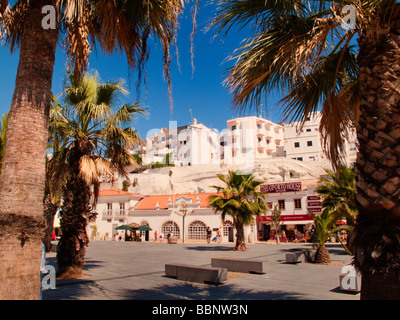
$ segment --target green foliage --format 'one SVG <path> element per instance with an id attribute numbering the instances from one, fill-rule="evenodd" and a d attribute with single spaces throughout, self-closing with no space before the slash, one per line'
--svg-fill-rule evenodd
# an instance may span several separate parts
<path id="1" fill-rule="evenodd" d="M 355 169 L 346 167 L 345 165 L 339 165 L 335 172 L 330 170 L 326 169 L 327 177 L 321 176 L 316 192 L 322 197 L 322 205 L 323 211 L 319 216 L 313 215 L 316 237 L 314 242 L 321 246 L 328 240 L 331 235 L 336 237 L 337 231 L 345 230 L 349 233 L 353 232 L 356 216 L 357 218 L 358 210 L 356 203 L 356 192 Z M 348 225 L 335 227 L 335 222 L 345 217 Z M 351 254 L 346 245 L 343 242 L 342 244 L 347 253 Z"/>
<path id="2" fill-rule="evenodd" d="M 142 157 L 138 154 L 133 154 L 133 158 L 134 157 L 136 162 L 139 166 L 142 165 Z"/>
<path id="3" fill-rule="evenodd" d="M 355 177 L 356 173 L 354 168 L 349 168 L 343 165 L 342 165 L 337 168 L 335 172 L 330 170 L 326 169 L 327 177 L 320 176 L 319 184 L 315 191 L 322 197 L 322 207 L 328 210 L 334 214 L 340 216 L 340 218 L 346 218 L 349 224 L 353 225 L 358 214 L 358 210 L 356 202 L 356 182 Z"/>
<path id="4" fill-rule="evenodd" d="M 378 10 L 387 1 L 339 1 L 263 0 L 244 1 L 230 0 L 215 0 L 218 6 L 217 13 L 212 23 L 217 33 L 225 35 L 236 27 L 242 28 L 249 27 L 251 31 L 249 35 L 229 58 L 235 63 L 226 71 L 225 85 L 233 95 L 234 106 L 242 111 L 259 105 L 271 91 L 278 89 L 284 95 L 279 105 L 283 106 L 284 118 L 293 121 L 305 121 L 311 112 L 323 109 L 320 128 L 326 153 L 334 165 L 341 162 L 344 149 L 344 138 L 348 137 L 345 129 L 355 123 L 359 114 L 359 91 L 357 53 L 356 48 L 352 45 L 358 28 L 347 30 L 342 27 L 348 11 L 343 9 L 345 5 L 351 5 L 356 11 L 357 27 L 367 27 Z"/>
<path id="5" fill-rule="evenodd" d="M 129 180 L 124 180 L 122 184 L 122 191 L 128 191 L 130 184 Z"/>
<path id="6" fill-rule="evenodd" d="M 215 212 L 221 212 L 223 221 L 225 220 L 225 216 L 228 215 L 232 216 L 234 220 L 244 224 L 249 224 L 255 216 L 260 216 L 266 213 L 268 207 L 264 199 L 264 194 L 257 191 L 257 187 L 263 183 L 263 181 L 257 180 L 255 178 L 252 174 L 237 174 L 230 170 L 227 175 L 219 174 L 217 176 L 225 185 L 224 187 L 216 186 L 211 186 L 223 195 L 213 195 L 209 197 L 209 204 Z"/>
<path id="7" fill-rule="evenodd" d="M 96 197 L 100 181 L 103 175 L 113 175 L 116 171 L 122 175 L 127 175 L 126 168 L 130 165 L 136 165 L 135 158 L 128 152 L 128 148 L 138 141 L 138 133 L 131 128 L 131 123 L 139 115 L 146 115 L 145 110 L 136 104 L 123 104 L 119 106 L 122 96 L 127 94 L 123 81 L 101 83 L 97 73 L 84 75 L 81 79 L 76 80 L 73 73 L 69 71 L 65 88 L 62 95 L 64 99 L 64 106 L 53 96 L 51 107 L 51 113 L 49 130 L 53 143 L 62 141 L 62 146 L 58 146 L 52 160 L 58 165 L 53 166 L 51 174 L 51 184 L 56 189 L 65 183 L 75 166 L 70 160 L 70 156 L 74 153 L 79 155 L 79 167 L 80 175 L 88 185 L 93 185 Z"/>
<path id="8" fill-rule="evenodd" d="M 273 229 L 277 231 L 278 234 L 281 224 L 281 210 L 279 209 L 277 205 L 275 205 L 271 213 L 271 220 L 269 223 L 272 227 Z"/>

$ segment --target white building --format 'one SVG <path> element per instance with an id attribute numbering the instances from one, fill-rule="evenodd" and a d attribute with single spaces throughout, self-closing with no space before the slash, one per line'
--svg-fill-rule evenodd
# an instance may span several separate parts
<path id="1" fill-rule="evenodd" d="M 289 182 L 264 184 L 260 186 L 260 191 L 265 193 L 266 200 L 268 205 L 271 209 L 276 206 L 281 212 L 281 229 L 285 230 L 287 236 L 290 241 L 304 239 L 305 232 L 309 231 L 313 223 L 313 220 L 309 213 L 309 210 L 317 214 L 321 212 L 321 199 L 314 191 L 317 185 L 318 180 L 296 180 Z M 274 231 L 269 224 L 271 220 L 271 213 L 256 219 L 257 223 L 258 241 L 265 241 L 273 238 Z"/>
<path id="2" fill-rule="evenodd" d="M 207 127 L 202 124 L 198 124 L 196 119 L 193 119 L 193 124 L 184 126 L 177 127 L 175 122 L 170 122 L 170 128 L 155 129 L 148 132 L 147 137 L 141 142 L 139 146 L 133 149 L 132 152 L 141 155 L 144 164 L 161 163 L 165 163 L 166 157 L 169 154 L 169 163 L 179 166 L 189 166 L 199 164 L 208 164 L 215 163 L 219 158 L 219 154 L 218 133 L 214 130 Z"/>
<path id="3" fill-rule="evenodd" d="M 222 234 L 222 242 L 234 242 L 234 233 L 233 220 L 228 215 L 223 223 L 221 220 L 221 215 L 215 213 L 208 205 L 208 198 L 212 193 L 144 196 L 116 190 L 110 190 L 106 193 L 105 189 L 99 196 L 99 204 L 95 207 L 98 214 L 96 221 L 89 223 L 90 235 L 92 239 L 104 240 L 115 240 L 115 233 L 124 233 L 115 229 L 119 226 L 133 224 L 150 227 L 151 231 L 144 231 L 140 232 L 141 241 L 154 241 L 154 232 L 157 231 L 159 237 L 162 232 L 166 238 L 169 232 L 181 242 L 206 242 L 206 230 L 208 226 L 213 230 L 212 237 L 215 237 L 217 229 L 220 229 Z M 255 224 L 245 227 L 245 234 L 247 242 L 254 242 L 256 239 Z"/>
<path id="4" fill-rule="evenodd" d="M 321 136 L 319 129 L 321 116 L 321 112 L 314 112 L 304 123 L 300 129 L 300 122 L 296 122 L 284 125 L 284 146 L 287 159 L 288 158 L 301 161 L 315 161 L 327 168 L 331 167 L 330 161 L 329 161 L 324 153 L 321 142 Z M 349 137 L 348 141 L 345 141 L 345 149 L 346 153 L 345 157 L 345 161 L 348 166 L 355 162 L 357 153 L 357 140 L 355 131 L 349 129 Z"/>
<path id="5" fill-rule="evenodd" d="M 144 198 L 144 196 L 136 193 L 132 193 L 113 189 L 107 189 L 105 190 L 100 190 L 97 204 L 92 210 L 98 213 L 95 223 L 90 221 L 89 226 L 88 233 L 91 239 L 106 240 L 113 240 L 116 233 L 115 228 L 121 225 L 124 225 L 130 222 L 128 218 L 129 214 L 140 200 Z"/>
<path id="6" fill-rule="evenodd" d="M 231 119 L 227 121 L 227 131 L 226 135 L 222 137 L 224 149 L 221 153 L 221 162 L 232 164 L 248 161 L 249 158 L 256 160 L 274 157 L 285 157 L 283 142 L 283 127 L 280 125 L 260 117 L 252 116 Z"/>
<path id="7" fill-rule="evenodd" d="M 209 196 L 217 193 L 168 194 L 144 196 L 139 194 L 114 190 L 101 190 L 99 197 L 99 201 L 95 209 L 98 214 L 96 221 L 89 223 L 88 231 L 91 238 L 101 240 L 114 240 L 117 226 L 132 224 L 149 227 L 152 231 L 143 231 L 139 234 L 142 241 L 154 241 L 154 232 L 166 235 L 170 232 L 182 242 L 206 242 L 206 230 L 209 225 L 213 232 L 213 238 L 216 234 L 216 230 L 220 229 L 222 233 L 222 243 L 235 242 L 235 232 L 232 218 L 228 216 L 222 222 L 220 214 L 216 214 L 208 205 Z M 263 184 L 259 190 L 265 193 L 265 199 L 271 209 L 277 206 L 281 210 L 282 218 L 282 227 L 286 232 L 289 240 L 302 239 L 306 231 L 309 231 L 313 221 L 308 210 L 317 213 L 321 212 L 321 201 L 314 191 L 317 184 L 317 180 L 296 180 L 288 182 Z M 258 217 L 249 225 L 245 227 L 245 238 L 247 243 L 253 243 L 257 241 L 265 241 L 272 238 L 273 231 L 269 223 L 271 219 L 271 211 L 264 216 Z"/>

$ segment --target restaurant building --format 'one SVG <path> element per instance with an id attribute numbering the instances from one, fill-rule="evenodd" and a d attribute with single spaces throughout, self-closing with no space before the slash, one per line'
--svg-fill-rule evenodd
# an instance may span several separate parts
<path id="1" fill-rule="evenodd" d="M 281 212 L 281 220 L 282 222 L 281 229 L 284 230 L 289 241 L 302 241 L 307 231 L 310 231 L 313 221 L 309 211 L 313 212 L 317 214 L 321 212 L 321 199 L 315 192 L 318 180 L 303 180 L 299 181 L 277 183 L 265 184 L 260 186 L 260 191 L 266 193 L 266 200 L 270 208 L 275 208 L 275 205 Z M 270 213 L 265 216 L 256 217 L 257 225 L 257 241 L 266 241 L 274 239 L 275 231 L 270 227 L 271 215 Z"/>
<path id="2" fill-rule="evenodd" d="M 96 222 L 90 222 L 88 231 L 91 238 L 99 240 L 114 240 L 117 232 L 116 228 L 122 225 L 134 224 L 149 227 L 152 231 L 142 231 L 137 234 L 141 241 L 154 241 L 154 232 L 157 231 L 158 241 L 161 233 L 166 237 L 169 232 L 181 242 L 206 242 L 206 230 L 208 226 L 213 230 L 212 239 L 216 236 L 216 231 L 220 229 L 222 236 L 221 243 L 235 242 L 235 232 L 232 217 L 227 216 L 225 221 L 221 221 L 221 215 L 215 212 L 208 205 L 209 196 L 217 193 L 198 193 L 167 195 L 144 195 L 116 190 L 101 190 L 98 203 L 94 209 L 98 214 Z M 260 186 L 260 191 L 265 193 L 265 198 L 270 208 L 278 207 L 281 212 L 282 230 L 284 230 L 289 241 L 302 241 L 313 224 L 313 220 L 309 213 L 311 211 L 317 214 L 321 212 L 321 199 L 314 191 L 317 185 L 318 180 L 303 180 L 298 181 L 264 184 Z M 273 240 L 275 232 L 270 225 L 271 217 L 271 210 L 264 216 L 258 217 L 249 225 L 245 227 L 245 237 L 247 244 L 252 242 Z"/>

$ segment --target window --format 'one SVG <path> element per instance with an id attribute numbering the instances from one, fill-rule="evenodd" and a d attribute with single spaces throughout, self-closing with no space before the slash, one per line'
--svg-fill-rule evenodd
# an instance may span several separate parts
<path id="1" fill-rule="evenodd" d="M 119 205 L 119 214 L 121 215 L 125 215 L 125 204 L 124 202 L 120 202 Z"/>
<path id="2" fill-rule="evenodd" d="M 162 225 L 162 229 L 161 230 L 165 237 L 167 236 L 169 232 L 171 232 L 174 238 L 175 237 L 180 240 L 180 231 L 178 226 L 175 222 L 171 221 L 168 221 Z"/>
<path id="3" fill-rule="evenodd" d="M 312 146 L 313 145 L 312 141 L 307 141 L 307 146 Z"/>
<path id="4" fill-rule="evenodd" d="M 231 129 L 232 131 L 236 130 L 236 125 L 232 125 Z"/>
<path id="5" fill-rule="evenodd" d="M 295 142 L 294 145 L 295 148 L 299 148 L 300 146 L 300 142 Z"/>
<path id="6" fill-rule="evenodd" d="M 206 233 L 207 227 L 203 222 L 199 221 L 195 221 L 191 223 L 188 228 L 188 239 L 203 240 L 207 239 L 206 238 Z"/>
<path id="7" fill-rule="evenodd" d="M 313 129 L 310 128 L 306 129 L 306 132 L 311 132 L 312 130 Z"/>
<path id="8" fill-rule="evenodd" d="M 257 128 L 260 129 L 262 128 L 262 125 L 261 124 L 257 124 Z"/>
<path id="9" fill-rule="evenodd" d="M 262 140 L 262 138 L 260 137 L 258 137 L 258 142 L 261 142 Z"/>
<path id="10" fill-rule="evenodd" d="M 303 161 L 303 157 L 298 157 L 297 160 L 299 161 Z"/>
<path id="11" fill-rule="evenodd" d="M 294 199 L 294 208 L 296 209 L 300 209 L 302 208 L 301 203 L 301 199 Z"/>
<path id="12" fill-rule="evenodd" d="M 107 203 L 107 215 L 112 215 L 112 203 Z"/>
<path id="13" fill-rule="evenodd" d="M 278 200 L 278 206 L 279 210 L 285 210 L 285 200 Z"/>

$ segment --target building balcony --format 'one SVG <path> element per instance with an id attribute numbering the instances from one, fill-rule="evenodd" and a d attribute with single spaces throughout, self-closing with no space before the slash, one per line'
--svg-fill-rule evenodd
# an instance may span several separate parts
<path id="1" fill-rule="evenodd" d="M 103 210 L 102 215 L 102 219 L 112 219 L 113 216 L 112 211 L 108 210 Z"/>
<path id="2" fill-rule="evenodd" d="M 126 217 L 127 215 L 127 211 L 125 210 L 115 210 L 114 212 L 114 216 L 112 216 L 116 219 L 121 219 Z"/>

